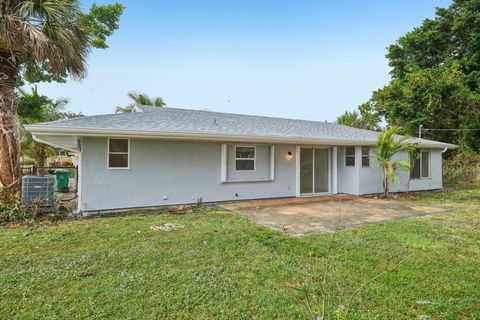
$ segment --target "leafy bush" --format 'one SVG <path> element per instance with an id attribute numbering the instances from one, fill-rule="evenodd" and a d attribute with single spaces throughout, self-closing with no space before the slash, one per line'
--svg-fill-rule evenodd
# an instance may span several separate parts
<path id="1" fill-rule="evenodd" d="M 14 222 L 22 220 L 27 220 L 34 217 L 34 211 L 21 208 L 20 202 L 14 193 L 10 190 L 6 188 L 0 188 L 0 224 L 3 223 Z"/>
<path id="2" fill-rule="evenodd" d="M 15 222 L 29 220 L 34 218 L 34 212 L 31 210 L 26 209 L 15 206 L 4 205 L 0 205 L 0 224 L 3 223 Z"/>
<path id="3" fill-rule="evenodd" d="M 66 218 L 69 212 L 61 209 L 50 212 L 42 212 L 39 207 L 34 206 L 28 208 L 9 205 L 0 205 L 0 225 L 4 224 L 13 223 L 35 222 L 40 221 L 50 221 L 50 222 L 62 220 Z"/>
<path id="4" fill-rule="evenodd" d="M 473 154 L 459 153 L 452 158 L 444 161 L 443 168 L 443 173 L 444 181 L 445 185 L 449 186 L 468 185 L 475 184 L 480 182 L 480 154 Z"/>
<path id="5" fill-rule="evenodd" d="M 64 218 L 68 213 L 68 209 L 63 211 L 61 205 L 58 210 L 51 212 L 42 212 L 41 205 L 41 199 L 39 198 L 34 200 L 31 206 L 27 207 L 23 207 L 15 196 L 15 195 L 5 189 L 0 189 L 0 224 L 3 224 L 15 222 L 32 222 L 38 220 L 43 220 L 56 221 Z"/>

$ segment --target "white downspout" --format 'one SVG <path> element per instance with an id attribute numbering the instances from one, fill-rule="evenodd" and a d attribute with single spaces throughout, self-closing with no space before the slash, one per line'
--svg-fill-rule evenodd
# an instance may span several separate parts
<path id="1" fill-rule="evenodd" d="M 77 142 L 78 153 L 77 154 L 77 162 L 78 160 L 77 167 L 77 198 L 77 214 L 81 214 L 83 209 L 82 204 L 82 167 L 83 161 L 82 157 L 83 149 L 83 139 L 79 138 Z"/>
<path id="2" fill-rule="evenodd" d="M 442 156 L 441 157 L 441 162 L 442 170 L 441 168 L 442 173 L 441 176 L 442 181 L 441 182 L 441 188 L 443 191 L 443 155 L 448 149 L 448 147 L 445 147 L 441 152 Z"/>

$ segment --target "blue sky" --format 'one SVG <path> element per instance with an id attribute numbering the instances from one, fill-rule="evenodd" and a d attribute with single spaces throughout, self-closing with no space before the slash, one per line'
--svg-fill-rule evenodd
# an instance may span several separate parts
<path id="1" fill-rule="evenodd" d="M 79 83 L 71 80 L 66 84 L 38 84 L 40 93 L 53 97 L 71 98 L 69 109 L 87 115 L 112 113 L 115 107 L 128 104 L 127 92 L 132 91 L 144 92 L 150 95 L 163 97 L 168 106 L 217 111 L 326 121 L 332 121 L 346 110 L 352 110 L 370 98 L 371 92 L 389 82 L 389 67 L 385 57 L 386 47 L 428 17 L 433 17 L 436 6 L 447 7 L 451 2 L 446 0 L 333 1 L 249 0 L 224 1 L 210 0 L 132 1 L 120 1 L 126 7 L 119 29 L 108 41 L 110 49 L 93 51 L 89 59 L 88 77 Z M 87 9 L 92 2 L 83 1 L 82 5 Z M 97 1 L 98 5 L 112 1 Z"/>

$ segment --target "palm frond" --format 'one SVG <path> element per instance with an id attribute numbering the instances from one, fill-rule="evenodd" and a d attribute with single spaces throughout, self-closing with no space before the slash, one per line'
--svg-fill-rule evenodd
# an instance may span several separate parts
<path id="1" fill-rule="evenodd" d="M 156 97 L 152 105 L 157 107 L 161 107 L 165 106 L 165 103 L 161 97 Z"/>
<path id="2" fill-rule="evenodd" d="M 81 13 L 79 2 L 75 0 L 22 0 L 18 1 L 0 1 L 0 49 L 7 50 L 15 56 L 32 59 L 38 62 L 47 60 L 51 67 L 51 71 L 59 73 L 66 72 L 75 78 L 83 78 L 86 74 L 86 60 L 91 43 L 91 36 L 84 28 L 78 25 L 77 20 Z"/>
<path id="3" fill-rule="evenodd" d="M 405 171 L 410 171 L 410 164 L 403 159 L 394 160 L 396 154 L 403 151 L 407 151 L 409 152 L 417 147 L 417 144 L 409 142 L 410 137 L 406 136 L 400 136 L 396 135 L 398 129 L 395 127 L 390 127 L 381 132 L 378 136 L 375 149 L 374 156 L 378 161 L 384 175 L 384 191 L 385 197 L 388 193 L 388 183 L 389 179 L 393 183 L 397 182 L 399 177 L 398 171 L 402 170 Z"/>
<path id="4" fill-rule="evenodd" d="M 129 113 L 133 111 L 134 106 L 128 106 L 124 107 L 116 107 L 116 111 L 114 112 L 119 113 Z"/>
<path id="5" fill-rule="evenodd" d="M 123 113 L 132 112 L 132 111 L 136 105 L 153 106 L 159 107 L 163 107 L 167 105 L 161 97 L 157 97 L 153 98 L 144 93 L 139 93 L 132 91 L 127 94 L 130 99 L 134 102 L 128 105 L 129 106 L 121 107 L 117 107 L 116 109 L 116 113 Z"/>

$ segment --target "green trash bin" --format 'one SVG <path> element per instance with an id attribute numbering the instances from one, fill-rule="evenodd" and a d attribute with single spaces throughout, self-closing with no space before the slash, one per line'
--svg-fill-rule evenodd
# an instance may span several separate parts
<path id="1" fill-rule="evenodd" d="M 69 190 L 69 176 L 70 174 L 68 170 L 62 169 L 58 169 L 54 171 L 54 173 L 56 177 L 56 191 L 59 192 L 68 192 Z"/>

